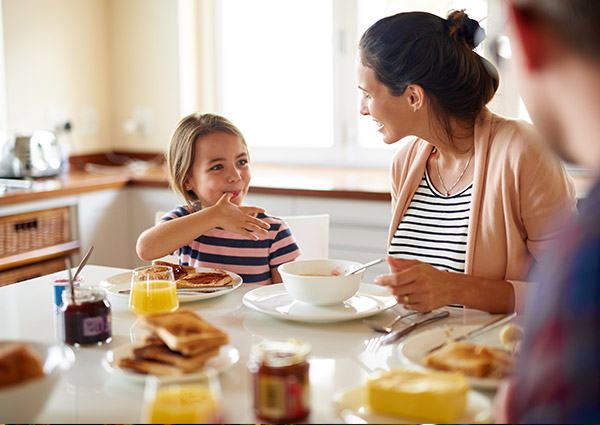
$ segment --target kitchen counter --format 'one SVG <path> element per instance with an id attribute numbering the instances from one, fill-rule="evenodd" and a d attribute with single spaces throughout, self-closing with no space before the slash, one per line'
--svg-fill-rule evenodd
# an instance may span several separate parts
<path id="1" fill-rule="evenodd" d="M 329 168 L 305 166 L 290 166 L 255 164 L 253 168 L 253 177 L 250 192 L 259 194 L 290 195 L 347 199 L 373 200 L 390 201 L 389 191 L 388 169 L 367 169 Z M 151 165 L 147 167 L 111 166 L 88 164 L 81 170 L 74 170 L 55 177 L 32 180 L 30 188 L 9 190 L 0 194 L 0 206 L 9 205 L 113 188 L 136 186 L 168 188 L 168 182 L 165 169 L 160 165 Z"/>
<path id="2" fill-rule="evenodd" d="M 390 202 L 390 192 L 389 171 L 384 168 L 377 169 L 288 165 L 254 164 L 250 193 L 263 194 L 380 201 Z M 100 165 L 88 163 L 80 170 L 73 170 L 56 177 L 32 180 L 31 188 L 5 191 L 0 191 L 0 206 L 9 205 L 113 188 L 133 186 L 168 188 L 166 171 L 163 165 L 157 165 L 150 162 L 137 161 L 129 166 Z M 593 177 L 586 175 L 573 175 L 578 198 L 583 198 L 593 181 Z"/>

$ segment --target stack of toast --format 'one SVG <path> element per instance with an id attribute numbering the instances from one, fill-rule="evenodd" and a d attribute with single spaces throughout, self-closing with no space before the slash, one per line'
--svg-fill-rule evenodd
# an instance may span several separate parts
<path id="1" fill-rule="evenodd" d="M 424 361 L 427 366 L 440 370 L 453 371 L 459 371 L 468 376 L 480 378 L 502 378 L 512 373 L 516 363 L 514 355 L 510 351 L 500 348 L 492 347 L 481 344 L 471 344 L 463 342 L 454 341 L 446 344 L 440 348 L 426 355 Z"/>
<path id="2" fill-rule="evenodd" d="M 163 261 L 154 261 L 152 265 L 159 266 L 167 266 L 172 268 L 177 288 L 189 288 L 206 287 L 225 286 L 233 284 L 233 279 L 227 272 L 220 270 L 213 270 L 209 272 L 202 272 L 198 273 L 194 267 L 181 265 Z"/>
<path id="3" fill-rule="evenodd" d="M 195 372 L 202 368 L 206 361 L 219 353 L 221 347 L 229 342 L 228 335 L 203 319 L 195 313 L 187 309 L 181 309 L 175 312 L 152 315 L 143 318 L 141 323 L 143 327 L 151 331 L 142 345 L 134 348 L 131 356 L 119 359 L 118 366 L 143 374 L 164 375 L 178 375 Z"/>

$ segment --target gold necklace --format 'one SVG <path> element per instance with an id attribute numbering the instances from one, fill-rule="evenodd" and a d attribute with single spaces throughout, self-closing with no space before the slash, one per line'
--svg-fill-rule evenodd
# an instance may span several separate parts
<path id="1" fill-rule="evenodd" d="M 474 150 L 471 155 L 467 161 L 465 166 L 463 170 L 458 178 L 452 186 L 448 189 L 446 187 L 441 177 L 441 175 L 439 169 L 439 150 L 438 152 L 438 156 L 436 156 L 436 166 L 438 178 L 445 192 L 445 196 L 447 197 L 450 195 L 450 191 L 457 185 L 462 178 L 466 171 L 474 154 Z"/>

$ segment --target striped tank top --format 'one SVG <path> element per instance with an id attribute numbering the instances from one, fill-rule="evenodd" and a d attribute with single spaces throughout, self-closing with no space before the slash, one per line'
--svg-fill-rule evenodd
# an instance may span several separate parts
<path id="1" fill-rule="evenodd" d="M 429 264 L 441 270 L 464 273 L 466 252 L 467 236 L 473 183 L 459 193 L 446 197 L 437 191 L 432 184 L 426 170 L 419 186 L 411 201 L 405 214 L 395 232 L 389 250 L 389 255 L 398 258 L 419 260 Z"/>

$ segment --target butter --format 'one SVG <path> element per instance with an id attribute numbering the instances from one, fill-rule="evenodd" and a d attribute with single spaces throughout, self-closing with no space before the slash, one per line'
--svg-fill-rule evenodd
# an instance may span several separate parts
<path id="1" fill-rule="evenodd" d="M 401 369 L 391 369 L 393 370 L 378 372 L 369 378 L 366 385 L 366 395 L 368 404 L 373 411 L 426 421 L 432 423 L 451 422 L 458 418 L 465 409 L 467 394 L 470 388 L 468 383 L 462 373 L 451 373 L 431 371 L 417 371 Z"/>

